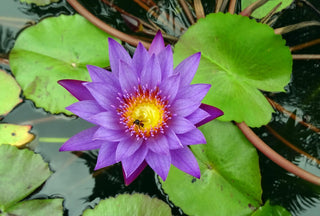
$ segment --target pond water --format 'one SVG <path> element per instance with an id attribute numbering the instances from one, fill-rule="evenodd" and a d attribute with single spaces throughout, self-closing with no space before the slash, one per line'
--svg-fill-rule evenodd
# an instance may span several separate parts
<path id="1" fill-rule="evenodd" d="M 97 151 L 83 152 L 58 152 L 59 148 L 64 141 L 73 135 L 91 126 L 88 122 L 72 117 L 67 117 L 63 115 L 51 115 L 40 108 L 36 108 L 31 101 L 26 100 L 0 121 L 21 124 L 29 124 L 33 125 L 32 133 L 36 134 L 36 139 L 29 146 L 42 155 L 45 161 L 49 162 L 50 166 L 54 173 L 43 186 L 28 198 L 46 198 L 61 197 L 65 199 L 64 206 L 64 215 L 76 216 L 81 215 L 84 209 L 95 206 L 101 199 L 123 193 L 140 192 L 154 196 L 166 201 L 166 197 L 159 189 L 157 178 L 150 168 L 145 169 L 139 177 L 129 186 L 125 186 L 120 165 L 116 165 L 94 172 L 97 155 Z M 320 189 L 313 186 L 287 173 L 261 154 L 259 154 L 262 177 L 263 196 L 264 200 L 270 199 L 273 203 L 284 206 L 295 215 L 308 216 L 316 216 L 320 214 Z M 290 111 L 320 129 L 320 96 L 319 92 L 320 76 L 320 60 L 300 60 L 294 62 L 292 81 L 286 88 L 286 93 L 268 95 L 274 100 Z M 42 18 L 64 14 L 73 14 L 74 10 L 63 1 L 42 7 L 21 3 L 16 0 L 2 0 L 0 4 L 0 17 L 18 18 L 20 20 L 0 20 L 0 54 L 8 54 L 14 43 L 15 38 L 26 23 L 38 22 Z M 320 139 L 318 134 L 307 129 L 280 112 L 276 112 L 269 126 L 295 145 L 317 158 L 320 159 Z M 320 176 L 319 164 L 309 160 L 293 151 L 275 138 L 265 127 L 254 131 L 282 155 L 292 160 L 301 167 L 315 174 Z M 320 15 L 307 5 L 294 4 L 281 14 L 279 20 L 275 23 L 274 28 L 303 21 L 310 20 L 320 21 Z M 320 34 L 320 27 L 309 27 L 284 35 L 289 47 L 319 38 Z M 99 16 L 120 29 L 124 30 L 124 24 L 114 12 L 106 10 L 99 11 L 101 3 L 90 3 L 85 6 L 92 6 L 91 10 L 99 12 Z M 142 17 L 148 16 L 145 11 L 134 5 L 133 1 L 119 1 L 119 6 L 125 8 L 135 8 L 136 14 Z M 320 54 L 320 44 L 295 53 Z M 212 1 L 204 1 L 206 14 L 213 9 Z M 174 215 L 185 215 L 177 208 L 172 206 Z M 320 3 L 315 0 L 310 2 L 320 9 Z M 11 70 L 7 65 L 0 65 L 0 69 Z M 172 32 L 177 37 L 182 32 Z M 110 18 L 115 15 L 117 19 Z"/>

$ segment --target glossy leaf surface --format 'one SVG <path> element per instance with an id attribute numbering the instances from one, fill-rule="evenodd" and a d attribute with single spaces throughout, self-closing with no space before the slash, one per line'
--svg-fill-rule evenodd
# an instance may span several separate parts
<path id="1" fill-rule="evenodd" d="M 218 119 L 225 121 L 229 121 L 233 120 L 237 122 L 245 121 L 249 126 L 256 127 L 266 124 L 271 120 L 272 108 L 260 90 L 269 91 L 283 91 L 290 79 L 292 64 L 292 58 L 289 48 L 285 46 L 285 42 L 280 35 L 275 35 L 273 29 L 266 25 L 258 23 L 254 20 L 239 15 L 235 15 L 218 13 L 219 14 L 210 14 L 205 18 L 200 20 L 188 29 L 175 46 L 174 53 L 175 64 L 177 64 L 187 57 L 197 52 L 201 52 L 201 58 L 198 70 L 193 80 L 193 83 L 208 83 L 212 85 L 210 90 L 203 102 L 217 107 L 224 111 L 224 115 Z"/>
<path id="2" fill-rule="evenodd" d="M 207 144 L 201 145 L 195 145 L 191 147 L 198 161 L 201 171 L 201 178 L 197 179 L 171 166 L 168 178 L 162 185 L 165 193 L 167 193 L 173 203 L 183 209 L 184 212 L 189 215 L 229 215 L 227 216 L 249 215 L 257 208 L 261 205 L 261 196 L 262 192 L 260 184 L 261 179 L 260 175 L 258 157 L 256 150 L 247 140 L 238 128 L 231 123 L 223 122 L 216 120 L 200 127 L 207 140 Z"/>
<path id="3" fill-rule="evenodd" d="M 0 70 L 0 116 L 8 114 L 16 105 L 22 102 L 22 100 L 20 96 L 21 89 L 13 77 L 5 71 L 4 70 Z"/>
<path id="4" fill-rule="evenodd" d="M 167 216 L 171 216 L 171 209 L 167 204 L 160 200 L 156 198 L 152 198 L 146 195 L 140 194 L 135 194 L 131 195 L 127 194 L 122 194 L 114 198 L 110 198 L 105 200 L 100 201 L 100 203 L 93 209 L 89 209 L 84 212 L 83 216 L 109 215 L 128 215 L 143 216 L 148 215 Z"/>
<path id="5" fill-rule="evenodd" d="M 275 7 L 281 2 L 281 6 L 275 11 L 278 12 L 289 6 L 293 1 L 294 0 L 274 0 L 270 1 L 270 0 L 263 5 L 255 10 L 252 14 L 253 17 L 258 18 L 262 18 L 265 16 Z M 241 3 L 242 10 L 244 9 L 253 3 L 257 1 L 258 0 L 242 0 Z"/>
<path id="6" fill-rule="evenodd" d="M 43 20 L 36 25 L 28 28 L 20 34 L 10 54 L 10 66 L 18 82 L 21 86 L 26 97 L 34 101 L 37 106 L 42 107 L 46 110 L 55 113 L 65 112 L 71 114 L 70 112 L 65 110 L 65 107 L 77 101 L 72 95 L 57 83 L 58 80 L 65 79 L 90 80 L 86 66 L 87 64 L 103 67 L 109 66 L 107 37 L 111 37 L 96 27 L 84 18 L 79 15 L 68 16 L 62 15 L 61 16 L 48 18 Z"/>
<path id="7" fill-rule="evenodd" d="M 0 145 L 0 192 L 0 210 L 3 212 L 10 208 L 18 202 L 26 197 L 42 184 L 51 174 L 47 163 L 44 162 L 41 156 L 27 149 L 20 150 L 13 146 L 9 145 Z"/>

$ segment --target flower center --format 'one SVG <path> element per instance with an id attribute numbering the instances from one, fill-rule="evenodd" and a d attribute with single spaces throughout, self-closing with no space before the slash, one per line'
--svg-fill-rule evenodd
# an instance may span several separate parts
<path id="1" fill-rule="evenodd" d="M 129 132 L 137 137 L 137 139 L 142 138 L 146 139 L 159 133 L 163 133 L 164 127 L 167 127 L 166 121 L 171 118 L 171 117 L 166 100 L 160 96 L 160 93 L 158 88 L 151 90 L 140 86 L 136 89 L 134 94 L 121 95 L 123 96 L 118 98 L 120 100 L 121 104 L 118 110 L 119 115 L 121 116 L 120 119 L 121 123 L 126 127 Z"/>

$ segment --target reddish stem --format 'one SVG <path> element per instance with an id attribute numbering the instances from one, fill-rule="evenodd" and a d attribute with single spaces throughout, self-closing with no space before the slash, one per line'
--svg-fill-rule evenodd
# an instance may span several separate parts
<path id="1" fill-rule="evenodd" d="M 189 9 L 188 5 L 186 4 L 185 0 L 179 0 L 179 2 L 188 19 L 192 25 L 196 22 L 195 21 L 193 16 L 190 10 Z"/>
<path id="2" fill-rule="evenodd" d="M 230 0 L 229 5 L 228 12 L 232 14 L 234 14 L 237 0 Z"/>
<path id="3" fill-rule="evenodd" d="M 96 26 L 102 30 L 115 37 L 132 45 L 137 46 L 140 41 L 146 48 L 150 48 L 150 43 L 143 41 L 124 33 L 108 25 L 98 18 L 92 14 L 85 8 L 76 0 L 67 0 L 68 3 L 80 14 Z"/>
<path id="4" fill-rule="evenodd" d="M 238 127 L 251 143 L 266 156 L 275 163 L 289 172 L 290 172 L 299 177 L 309 182 L 320 186 L 320 177 L 308 172 L 301 168 L 295 165 L 283 157 L 272 149 L 255 134 L 244 122 L 240 123 L 236 123 Z"/>
<path id="5" fill-rule="evenodd" d="M 0 64 L 4 64 L 9 65 L 9 60 L 5 58 L 1 58 L 0 56 Z"/>

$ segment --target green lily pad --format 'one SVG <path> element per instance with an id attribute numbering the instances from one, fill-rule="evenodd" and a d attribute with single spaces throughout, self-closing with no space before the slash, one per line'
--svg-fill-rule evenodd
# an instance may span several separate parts
<path id="1" fill-rule="evenodd" d="M 29 4 L 33 3 L 39 6 L 43 6 L 47 5 L 51 3 L 61 1 L 59 0 L 20 0 L 20 2 L 25 2 Z"/>
<path id="2" fill-rule="evenodd" d="M 207 140 L 207 144 L 203 145 L 197 145 L 190 147 L 197 158 L 201 172 L 201 178 L 197 179 L 185 173 L 174 167 L 171 167 L 168 177 L 165 182 L 161 181 L 165 193 L 167 193 L 171 201 L 180 208 L 188 215 L 200 216 L 222 215 L 235 216 L 252 214 L 262 203 L 261 199 L 262 191 L 260 184 L 261 180 L 258 157 L 256 150 L 236 126 L 231 123 L 218 121 L 217 120 L 208 123 L 200 128 Z"/>
<path id="3" fill-rule="evenodd" d="M 274 0 L 270 1 L 270 0 L 269 1 L 260 7 L 255 10 L 252 14 L 253 17 L 258 18 L 262 18 L 265 16 L 275 7 L 281 2 L 282 2 L 281 6 L 275 11 L 278 12 L 289 6 L 294 0 Z M 257 1 L 258 0 L 242 0 L 241 2 L 241 6 L 243 10 L 244 9 L 253 3 Z"/>
<path id="4" fill-rule="evenodd" d="M 252 214 L 252 216 L 265 216 L 269 215 L 276 216 L 291 216 L 291 213 L 287 211 L 284 207 L 276 205 L 270 205 L 269 201 L 267 201 L 264 206 L 260 207 L 259 209 Z"/>
<path id="5" fill-rule="evenodd" d="M 28 143 L 34 139 L 34 135 L 30 133 L 29 132 L 32 127 L 31 125 L 23 125 L 5 124 L 0 124 L 0 135 L 1 133 L 0 140 L 0 145 L 4 144 L 8 144 L 13 145 L 19 147 L 21 147 Z"/>
<path id="6" fill-rule="evenodd" d="M 167 204 L 160 200 L 156 198 L 152 198 L 146 195 L 140 194 L 135 194 L 131 195 L 127 194 L 122 194 L 114 198 L 110 198 L 105 200 L 100 201 L 100 203 L 93 209 L 88 209 L 84 211 L 83 216 L 111 215 L 128 215 L 143 216 L 148 215 L 167 216 L 171 216 L 171 209 Z"/>
<path id="7" fill-rule="evenodd" d="M 20 215 L 45 216 L 62 216 L 63 214 L 63 204 L 62 206 L 63 199 L 55 198 L 57 199 L 46 199 L 36 200 L 38 199 L 32 200 L 28 200 L 20 202 L 7 210 L 8 215 Z"/>
<path id="8" fill-rule="evenodd" d="M 19 201 L 23 199 L 33 192 L 37 188 L 51 175 L 51 171 L 49 169 L 48 164 L 44 162 L 41 156 L 27 149 L 20 150 L 13 146 L 9 145 L 0 145 L 0 192 L 0 212 L 6 212 L 15 205 Z"/>
<path id="9" fill-rule="evenodd" d="M 217 107 L 224 111 L 224 115 L 219 118 L 219 120 L 240 122 L 245 121 L 250 127 L 257 127 L 266 124 L 270 121 L 273 110 L 271 106 L 259 90 L 268 91 L 284 91 L 284 87 L 289 82 L 292 68 L 292 57 L 289 48 L 285 46 L 285 42 L 280 35 L 275 35 L 273 29 L 266 25 L 258 23 L 254 20 L 238 15 L 216 13 L 218 14 L 210 14 L 205 18 L 200 20 L 188 29 L 175 46 L 174 53 L 175 64 L 182 61 L 185 58 L 197 52 L 201 52 L 201 58 L 198 70 L 193 80 L 193 83 L 210 83 L 212 86 L 203 102 Z"/>
<path id="10" fill-rule="evenodd" d="M 57 83 L 58 80 L 65 79 L 90 80 L 86 66 L 87 64 L 105 67 L 109 65 L 107 37 L 112 37 L 96 27 L 84 18 L 79 15 L 68 16 L 62 15 L 61 16 L 48 18 L 35 25 L 24 30 L 17 39 L 9 57 L 12 71 L 23 90 L 26 98 L 33 100 L 37 106 L 42 107 L 46 110 L 55 113 L 64 112 L 71 115 L 71 112 L 65 110 L 65 107 L 77 101 L 72 95 Z"/>
<path id="11" fill-rule="evenodd" d="M 2 70 L 0 70 L 0 116 L 5 115 L 6 115 L 18 104 L 22 102 L 22 100 L 20 96 L 21 89 L 15 80 L 11 75 L 6 72 Z"/>

